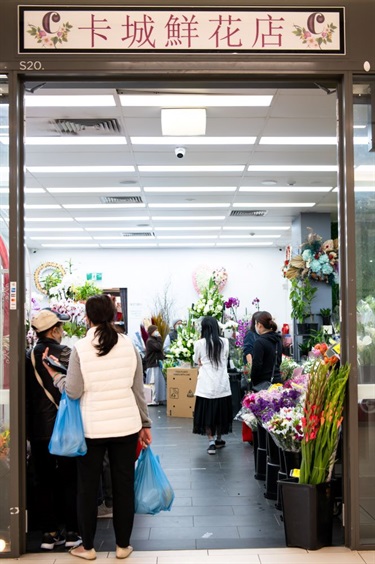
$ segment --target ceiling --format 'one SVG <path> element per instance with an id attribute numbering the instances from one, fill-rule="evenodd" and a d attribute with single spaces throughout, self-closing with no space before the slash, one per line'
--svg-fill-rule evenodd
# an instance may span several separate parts
<path id="1" fill-rule="evenodd" d="M 337 214 L 336 95 L 315 85 L 309 88 L 225 89 L 159 90 L 107 88 L 52 88 L 26 88 L 26 240 L 28 248 L 57 247 L 117 248 L 134 247 L 283 247 L 290 243 L 290 224 L 301 212 Z M 172 138 L 161 134 L 161 112 L 163 108 L 193 107 L 206 108 L 207 123 L 205 136 Z M 270 105 L 246 107 L 247 97 L 269 95 Z M 224 168 L 218 171 L 192 170 L 188 167 L 219 166 Z M 110 106 L 100 106 L 94 96 L 107 96 Z M 143 169 L 151 166 L 174 167 L 168 171 Z M 184 158 L 176 158 L 176 147 L 185 148 Z M 94 167 L 126 167 L 102 172 Z M 225 101 L 216 101 L 220 94 L 225 94 Z M 85 168 L 67 172 L 70 166 Z M 302 164 L 311 170 L 297 171 Z M 207 98 L 196 101 L 199 94 L 204 94 Z M 228 144 L 231 137 L 236 137 L 235 144 Z M 164 93 L 173 96 L 168 100 L 163 99 Z M 290 139 L 281 145 L 283 136 Z M 77 97 L 69 107 L 72 95 Z M 56 171 L 48 167 L 61 167 Z"/>

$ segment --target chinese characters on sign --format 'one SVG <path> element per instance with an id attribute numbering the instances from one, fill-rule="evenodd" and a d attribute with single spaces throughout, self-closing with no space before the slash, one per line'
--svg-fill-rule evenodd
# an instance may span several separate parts
<path id="1" fill-rule="evenodd" d="M 166 52 L 205 52 L 209 51 L 234 52 L 254 52 L 289 53 L 298 52 L 344 54 L 344 8 L 328 8 L 324 12 L 306 8 L 274 11 L 254 9 L 240 10 L 231 9 L 209 10 L 173 8 L 148 9 L 130 8 L 99 8 L 95 7 L 45 10 L 20 6 L 20 53 L 44 52 L 126 52 Z"/>

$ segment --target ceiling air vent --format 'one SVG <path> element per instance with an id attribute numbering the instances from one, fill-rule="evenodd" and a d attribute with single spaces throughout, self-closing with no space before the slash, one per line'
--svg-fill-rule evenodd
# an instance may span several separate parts
<path id="1" fill-rule="evenodd" d="M 153 232 L 123 232 L 122 235 L 124 237 L 155 237 L 155 233 Z"/>
<path id="2" fill-rule="evenodd" d="M 105 119 L 101 118 L 93 119 L 83 119 L 56 119 L 51 122 L 58 133 L 73 135 L 76 135 L 82 133 L 93 134 L 93 132 L 101 134 L 106 134 L 113 135 L 121 133 L 121 128 L 117 119 Z"/>
<path id="3" fill-rule="evenodd" d="M 253 216 L 262 217 L 266 215 L 267 215 L 268 211 L 266 210 L 232 210 L 230 214 L 230 216 L 242 217 L 245 216 Z"/>
<path id="4" fill-rule="evenodd" d="M 139 196 L 101 196 L 100 199 L 102 203 L 107 204 L 114 204 L 119 203 L 117 204 L 127 203 L 134 204 L 143 203 L 142 198 Z"/>

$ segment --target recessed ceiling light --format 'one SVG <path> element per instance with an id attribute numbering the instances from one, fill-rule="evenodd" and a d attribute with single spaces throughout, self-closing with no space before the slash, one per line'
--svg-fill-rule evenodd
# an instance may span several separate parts
<path id="1" fill-rule="evenodd" d="M 122 106 L 153 107 L 185 107 L 189 108 L 196 107 L 200 108 L 209 107 L 252 107 L 257 106 L 266 107 L 271 104 L 273 95 L 220 95 L 180 94 L 158 94 L 134 95 L 120 94 L 120 101 Z"/>
<path id="2" fill-rule="evenodd" d="M 163 236 L 159 236 L 158 234 L 157 239 L 160 240 L 165 240 L 169 239 L 171 240 L 180 239 L 217 239 L 217 235 L 183 235 Z"/>
<path id="3" fill-rule="evenodd" d="M 128 243 L 129 244 L 123 243 L 102 244 L 98 245 L 102 248 L 109 248 L 113 247 L 120 248 L 128 248 L 135 247 L 133 248 L 148 247 L 155 247 L 158 245 L 155 243 L 150 243 L 135 243 L 134 244 Z"/>
<path id="4" fill-rule="evenodd" d="M 132 166 L 95 166 L 89 165 L 87 166 L 27 166 L 26 169 L 31 173 L 83 173 L 96 174 L 101 172 L 106 173 L 130 172 L 134 172 L 135 168 Z"/>
<path id="5" fill-rule="evenodd" d="M 263 238 L 261 239 L 268 238 L 272 238 L 272 239 L 282 237 L 279 235 L 273 234 L 267 235 L 263 235 L 265 234 L 259 235 L 243 234 L 241 235 L 220 235 L 219 238 L 222 239 L 229 239 L 248 238 L 255 238 L 253 239 L 259 238 Z"/>
<path id="6" fill-rule="evenodd" d="M 273 186 L 277 185 L 277 181 L 273 180 L 265 180 L 261 182 L 262 185 L 267 186 Z"/>
<path id="7" fill-rule="evenodd" d="M 277 231 L 282 230 L 289 230 L 291 226 L 252 226 L 246 225 L 248 226 L 225 226 L 224 225 L 223 230 L 245 230 L 249 231 L 262 230 L 266 231 L 277 230 Z"/>
<path id="8" fill-rule="evenodd" d="M 123 232 L 127 231 L 132 232 L 137 231 L 137 228 L 119 226 L 121 227 L 93 227 L 87 226 L 86 225 L 85 230 L 91 232 L 107 232 L 105 231 L 112 232 Z"/>
<path id="9" fill-rule="evenodd" d="M 70 135 L 66 137 L 27 137 L 25 137 L 25 145 L 48 145 L 52 146 L 61 145 L 61 146 L 65 145 L 69 146 L 78 145 L 127 145 L 126 137 L 117 136 L 79 137 Z"/>
<path id="10" fill-rule="evenodd" d="M 74 244 L 76 243 L 56 244 L 46 244 L 42 243 L 41 245 L 42 247 L 55 248 L 98 248 L 100 244 L 96 244 L 94 243 L 92 244 L 80 243 Z"/>
<path id="11" fill-rule="evenodd" d="M 223 242 L 219 242 L 215 245 L 220 246 L 266 246 L 270 246 L 274 243 L 270 242 L 227 242 L 229 243 Z"/>
<path id="12" fill-rule="evenodd" d="M 194 136 L 190 137 L 182 136 L 176 136 L 172 137 L 168 136 L 169 137 L 130 137 L 132 145 L 167 145 L 176 146 L 183 145 L 181 146 L 192 145 L 252 145 L 256 142 L 256 137 L 227 137 L 223 136 L 211 137 L 206 136 L 202 137 L 198 137 Z"/>
<path id="13" fill-rule="evenodd" d="M 149 220 L 149 216 L 120 216 L 122 217 L 116 216 L 112 216 L 112 215 L 107 217 L 103 216 L 87 217 L 75 217 L 74 219 L 79 222 L 96 222 L 107 221 L 111 223 L 119 221 L 123 222 L 124 221 L 140 221 Z"/>
<path id="14" fill-rule="evenodd" d="M 230 207 L 231 203 L 191 203 L 187 204 L 183 203 L 155 203 L 153 204 L 148 204 L 148 208 L 226 208 Z"/>
<path id="15" fill-rule="evenodd" d="M 311 202 L 287 203 L 257 203 L 256 204 L 252 203 L 233 203 L 233 208 L 263 208 L 293 207 L 312 207 L 317 204 L 315 202 Z"/>
<path id="16" fill-rule="evenodd" d="M 26 194 L 30 194 L 45 193 L 45 190 L 42 188 L 25 188 L 25 190 L 24 190 Z"/>
<path id="17" fill-rule="evenodd" d="M 85 240 L 92 240 L 92 237 L 88 236 L 43 236 L 37 237 L 33 236 L 28 238 L 31 240 L 54 240 L 52 241 L 59 240 L 69 240 L 78 241 Z"/>
<path id="18" fill-rule="evenodd" d="M 25 217 L 25 221 L 28 222 L 53 222 L 51 223 L 59 222 L 70 222 L 74 221 L 73 218 L 69 217 L 57 217 L 59 218 L 53 217 Z"/>
<path id="19" fill-rule="evenodd" d="M 154 231 L 209 231 L 217 231 L 221 229 L 221 226 L 188 226 L 180 227 L 182 226 L 173 227 L 167 226 L 169 227 L 162 227 L 156 226 Z"/>
<path id="20" fill-rule="evenodd" d="M 101 236 L 97 237 L 93 237 L 93 239 L 98 241 L 103 240 L 112 240 L 123 241 L 124 239 L 124 237 L 123 236 L 119 237 L 113 236 Z M 145 238 L 146 237 L 141 235 L 139 236 L 132 236 L 131 239 L 134 240 L 144 240 Z M 155 239 L 155 237 L 153 236 L 149 236 L 150 239 Z"/>
<path id="21" fill-rule="evenodd" d="M 207 186 L 201 187 L 182 187 L 143 187 L 144 192 L 155 193 L 173 193 L 196 192 L 232 192 L 236 191 L 237 187 L 235 186 L 211 187 Z"/>
<path id="22" fill-rule="evenodd" d="M 259 142 L 260 145 L 337 145 L 337 137 L 262 137 Z"/>
<path id="23" fill-rule="evenodd" d="M 161 109 L 161 123 L 162 135 L 169 136 L 188 136 L 205 135 L 206 131 L 206 108 L 183 108 L 165 108 Z"/>
<path id="24" fill-rule="evenodd" d="M 59 227 L 50 227 L 44 228 L 46 227 L 40 227 L 32 228 L 26 227 L 25 230 L 27 232 L 83 232 L 84 230 L 83 228 Z"/>
<path id="25" fill-rule="evenodd" d="M 197 172 L 243 172 L 246 165 L 205 165 L 199 166 L 177 165 L 173 165 L 169 166 L 165 165 L 140 165 L 137 169 L 141 172 L 172 172 L 176 173 Z"/>
<path id="26" fill-rule="evenodd" d="M 127 204 L 72 204 L 62 205 L 66 209 L 120 209 L 131 208 L 133 209 L 144 208 L 146 204 L 142 203 L 143 204 L 132 204 Z"/>
<path id="27" fill-rule="evenodd" d="M 186 243 L 180 242 L 182 243 L 159 243 L 159 247 L 214 247 L 216 243 Z"/>
<path id="28" fill-rule="evenodd" d="M 50 95 L 35 94 L 25 96 L 25 103 L 26 107 L 106 107 L 117 106 L 113 95 Z"/>
<path id="29" fill-rule="evenodd" d="M 82 187 L 78 188 L 47 188 L 49 193 L 87 193 L 85 194 L 94 193 L 126 193 L 135 192 L 137 193 L 141 191 L 140 187 L 131 187 L 133 188 L 127 187 L 128 188 L 122 187 L 89 187 L 85 188 Z"/>
<path id="30" fill-rule="evenodd" d="M 316 193 L 327 192 L 331 191 L 332 187 L 301 187 L 293 186 L 283 187 L 279 186 L 275 187 L 267 187 L 269 186 L 258 187 L 242 186 L 239 188 L 239 192 L 249 192 L 271 193 Z"/>
<path id="31" fill-rule="evenodd" d="M 195 215 L 193 216 L 152 216 L 151 219 L 153 221 L 203 221 L 224 220 L 226 216 L 199 216 Z"/>
<path id="32" fill-rule="evenodd" d="M 26 209 L 50 209 L 61 209 L 61 206 L 57 204 L 25 204 L 24 207 Z"/>
<path id="33" fill-rule="evenodd" d="M 249 165 L 247 169 L 250 172 L 309 172 L 337 172 L 338 170 L 337 165 Z"/>

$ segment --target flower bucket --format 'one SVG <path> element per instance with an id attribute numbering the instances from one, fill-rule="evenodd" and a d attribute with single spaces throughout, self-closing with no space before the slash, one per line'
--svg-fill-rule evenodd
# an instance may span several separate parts
<path id="1" fill-rule="evenodd" d="M 324 483 L 316 485 L 305 484 L 301 484 L 291 481 L 279 481 L 281 492 L 285 537 L 286 545 L 292 547 L 299 547 L 308 550 L 316 550 L 326 546 L 331 546 L 332 542 L 333 516 L 333 497 L 330 483 Z"/>

